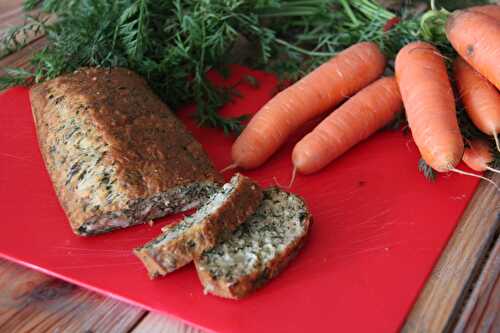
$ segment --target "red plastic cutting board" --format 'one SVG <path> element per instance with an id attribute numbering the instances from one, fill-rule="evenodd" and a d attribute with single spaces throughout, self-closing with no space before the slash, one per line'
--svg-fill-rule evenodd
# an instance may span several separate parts
<path id="1" fill-rule="evenodd" d="M 162 279 L 150 281 L 141 263 L 131 254 L 131 249 L 156 236 L 164 224 L 178 217 L 162 219 L 152 227 L 144 225 L 92 238 L 80 238 L 73 234 L 59 205 L 39 153 L 26 88 L 15 88 L 0 95 L 0 194 L 2 218 L 0 224 L 0 256 L 96 291 L 148 309 L 170 314 L 199 327 L 219 332 L 299 332 L 324 330 L 340 332 L 393 332 L 398 330 L 446 243 L 477 185 L 477 180 L 457 175 L 441 175 L 435 184 L 428 183 L 417 171 L 418 152 L 409 138 L 400 132 L 384 132 L 359 145 L 317 174 L 297 177 L 292 190 L 305 198 L 315 218 L 308 243 L 293 263 L 278 277 L 268 285 L 245 300 L 235 301 L 204 295 L 192 266 L 186 267 Z M 243 96 L 224 109 L 223 113 L 233 115 L 254 112 L 269 99 L 276 82 L 274 76 L 234 66 L 232 78 L 226 84 L 235 84 L 246 74 L 253 74 L 261 82 L 258 90 L 241 81 L 238 88 Z M 222 168 L 230 163 L 230 145 L 234 138 L 224 135 L 218 130 L 196 127 L 188 114 L 194 110 L 189 108 L 182 113 L 182 118 L 204 146 L 217 167 Z M 260 169 L 245 174 L 257 179 L 264 187 L 273 184 L 273 175 L 282 183 L 287 183 L 291 172 L 290 152 L 293 145 L 289 144 Z"/>

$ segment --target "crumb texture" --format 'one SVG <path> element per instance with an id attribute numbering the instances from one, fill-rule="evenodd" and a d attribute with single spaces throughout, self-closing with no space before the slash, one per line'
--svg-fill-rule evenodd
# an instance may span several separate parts
<path id="1" fill-rule="evenodd" d="M 135 254 L 143 261 L 151 277 L 155 277 L 167 274 L 188 263 L 229 236 L 232 231 L 254 213 L 262 198 L 262 193 L 260 187 L 248 178 L 237 173 L 232 179 L 217 191 L 193 214 L 172 225 L 168 225 L 162 229 L 163 233 L 155 239 L 147 243 L 142 247 L 135 250 Z"/>
<path id="2" fill-rule="evenodd" d="M 297 250 L 308 231 L 310 215 L 302 199 L 292 194 L 276 189 L 265 190 L 263 200 L 255 213 L 244 223 L 238 227 L 231 237 L 211 250 L 205 252 L 196 262 L 196 267 L 207 292 L 218 294 L 222 296 L 237 298 L 242 295 L 231 295 L 233 286 L 248 284 L 242 289 L 248 291 L 259 286 L 274 275 L 281 265 L 286 263 L 289 258 Z"/>

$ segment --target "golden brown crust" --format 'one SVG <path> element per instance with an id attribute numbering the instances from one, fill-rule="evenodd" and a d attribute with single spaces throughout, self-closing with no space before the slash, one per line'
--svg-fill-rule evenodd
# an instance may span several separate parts
<path id="1" fill-rule="evenodd" d="M 144 80 L 130 70 L 119 68 L 113 69 L 85 68 L 33 87 L 29 93 L 41 152 L 60 202 L 66 213 L 75 232 L 82 234 L 81 227 L 87 222 L 108 214 L 119 227 L 146 221 L 165 214 L 160 211 L 130 216 L 114 216 L 113 212 L 130 209 L 133 203 L 138 204 L 160 193 L 195 183 L 220 183 L 222 178 L 212 165 L 202 147 L 187 131 L 183 125 L 149 88 Z M 133 209 L 147 209 L 144 205 Z M 98 233 L 106 230 L 94 230 Z"/>
<path id="2" fill-rule="evenodd" d="M 304 232 L 300 237 L 296 239 L 281 253 L 268 263 L 263 271 L 256 271 L 251 274 L 245 276 L 241 279 L 234 283 L 228 283 L 223 280 L 213 278 L 208 271 L 200 269 L 198 265 L 196 265 L 198 276 L 206 292 L 225 298 L 232 299 L 241 299 L 247 296 L 254 291 L 264 285 L 281 272 L 298 253 L 307 240 L 309 228 L 312 223 L 312 216 L 309 215 L 304 221 Z"/>
<path id="3" fill-rule="evenodd" d="M 166 234 L 173 231 L 177 224 L 167 226 L 163 228 L 163 234 L 141 247 L 134 250 L 135 254 L 141 259 L 146 267 L 151 278 L 165 275 L 185 265 L 199 256 L 205 251 L 210 249 L 226 237 L 255 212 L 262 199 L 262 189 L 250 179 L 241 175 L 236 175 L 238 182 L 234 186 L 234 191 L 227 197 L 219 208 L 194 226 L 183 232 L 181 236 L 170 241 L 165 244 L 160 244 Z"/>

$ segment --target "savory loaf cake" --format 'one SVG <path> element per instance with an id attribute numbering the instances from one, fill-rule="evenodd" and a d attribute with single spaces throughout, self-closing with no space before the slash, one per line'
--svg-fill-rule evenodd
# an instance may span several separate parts
<path id="1" fill-rule="evenodd" d="M 227 236 L 248 217 L 255 212 L 262 199 L 262 192 L 259 186 L 250 179 L 239 174 L 237 174 L 217 192 L 211 196 L 209 200 L 192 215 L 173 225 L 168 225 L 162 229 L 163 233 L 158 237 L 141 247 L 134 250 L 135 254 L 141 259 L 146 267 L 151 278 L 162 276 L 179 268 L 190 262 L 204 251 L 210 249 Z"/>
<path id="2" fill-rule="evenodd" d="M 59 200 L 69 219 L 73 231 L 79 235 L 92 235 L 140 223 L 172 213 L 186 210 L 200 205 L 218 188 L 222 178 L 212 165 L 202 147 L 187 131 L 183 125 L 161 100 L 153 93 L 141 77 L 127 69 L 85 68 L 33 87 L 29 93 L 41 152 Z"/>
<path id="3" fill-rule="evenodd" d="M 296 254 L 304 242 L 308 233 L 312 218 L 303 200 L 299 197 L 276 188 L 264 190 L 263 200 L 254 214 L 244 223 L 238 227 L 232 236 L 212 249 L 203 253 L 195 262 L 198 275 L 204 287 L 205 292 L 227 298 L 240 299 L 264 284 L 279 273 Z"/>

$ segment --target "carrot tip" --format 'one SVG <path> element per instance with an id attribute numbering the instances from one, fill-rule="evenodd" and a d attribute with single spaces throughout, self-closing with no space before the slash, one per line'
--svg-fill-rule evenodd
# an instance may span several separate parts
<path id="1" fill-rule="evenodd" d="M 500 189 L 496 183 L 490 179 L 473 173 L 471 173 L 454 168 L 451 168 L 450 171 L 460 174 L 477 178 L 487 181 L 495 187 L 497 191 L 500 191 Z"/>
<path id="2" fill-rule="evenodd" d="M 297 168 L 295 167 L 294 167 L 292 172 L 292 176 L 289 183 L 287 188 L 290 189 L 292 186 L 294 182 L 295 181 Z"/>
<path id="3" fill-rule="evenodd" d="M 273 180 L 276 186 L 281 187 L 279 188 L 289 189 L 291 188 L 293 184 L 296 177 L 296 167 L 294 167 L 290 181 L 288 185 L 286 186 L 281 185 L 275 176 L 273 176 Z"/>
<path id="4" fill-rule="evenodd" d="M 500 173 L 500 170 L 487 166 L 486 169 L 492 172 L 496 173 Z"/>
<path id="5" fill-rule="evenodd" d="M 493 132 L 493 135 L 495 142 L 497 150 L 500 152 L 500 144 L 498 136 L 499 135 L 495 132 Z"/>
<path id="6" fill-rule="evenodd" d="M 276 176 L 271 177 L 273 178 L 273 181 L 276 186 L 282 188 L 284 188 L 284 186 L 280 184 L 281 183 L 277 180 Z"/>
<path id="7" fill-rule="evenodd" d="M 233 163 L 224 168 L 219 171 L 221 173 L 223 173 L 229 170 L 231 170 L 236 168 L 239 166 L 235 163 Z"/>

